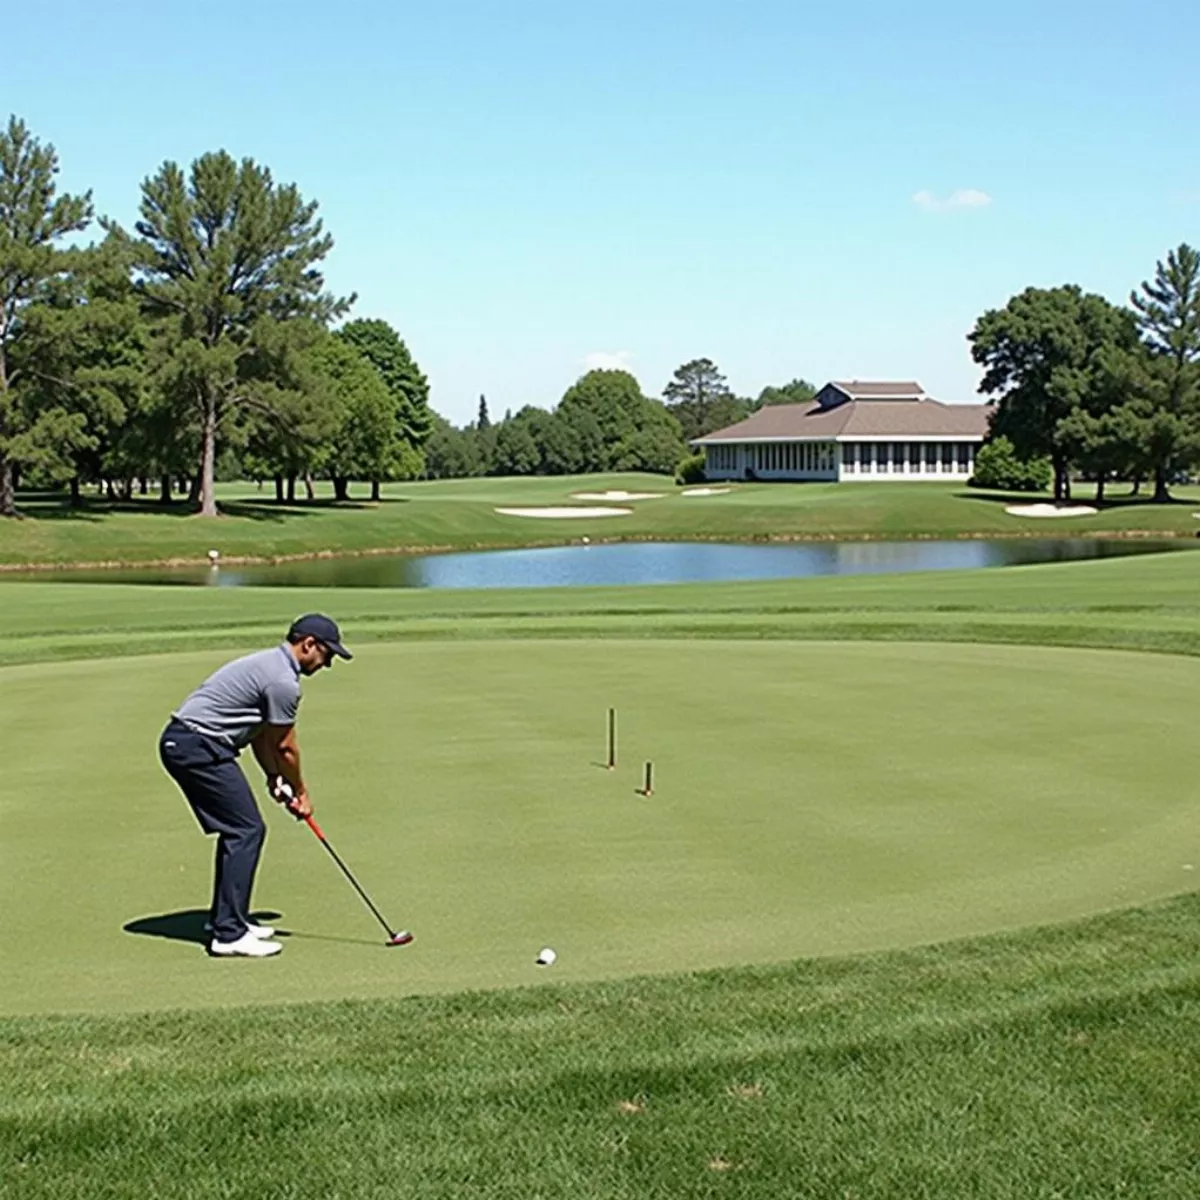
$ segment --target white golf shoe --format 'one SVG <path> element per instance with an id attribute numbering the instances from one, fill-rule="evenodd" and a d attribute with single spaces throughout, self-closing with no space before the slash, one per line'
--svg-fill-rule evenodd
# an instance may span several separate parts
<path id="1" fill-rule="evenodd" d="M 262 939 L 247 931 L 240 939 L 230 942 L 212 941 L 209 946 L 209 953 L 214 956 L 264 958 L 279 954 L 283 948 L 280 943 Z"/>
<path id="2" fill-rule="evenodd" d="M 272 927 L 251 923 L 247 923 L 246 932 L 252 936 L 263 940 L 275 937 L 276 930 Z M 206 921 L 203 928 L 205 933 L 211 934 L 213 929 L 212 922 Z"/>

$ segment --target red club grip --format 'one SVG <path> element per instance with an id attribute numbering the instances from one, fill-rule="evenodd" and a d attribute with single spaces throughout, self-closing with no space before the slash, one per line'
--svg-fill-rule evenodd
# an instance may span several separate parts
<path id="1" fill-rule="evenodd" d="M 320 840 L 325 841 L 325 836 L 321 828 L 312 816 L 310 815 L 304 818 L 305 822 Z"/>

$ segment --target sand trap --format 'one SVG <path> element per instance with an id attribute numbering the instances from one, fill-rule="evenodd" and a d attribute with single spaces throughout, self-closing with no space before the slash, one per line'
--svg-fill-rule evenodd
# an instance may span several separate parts
<path id="1" fill-rule="evenodd" d="M 564 519 L 598 517 L 609 517 L 630 515 L 633 510 L 627 508 L 588 506 L 577 506 L 573 507 L 541 507 L 519 508 L 498 507 L 493 510 L 502 515 L 533 518 Z"/>
<path id="2" fill-rule="evenodd" d="M 719 488 L 699 487 L 683 490 L 680 494 L 683 496 L 707 496 L 724 494 L 734 490 L 730 488 Z"/>
<path id="3" fill-rule="evenodd" d="M 571 494 L 572 499 L 586 500 L 617 501 L 628 501 L 660 498 L 664 493 L 633 492 L 618 490 L 610 490 L 602 492 L 579 492 Z"/>
<path id="4" fill-rule="evenodd" d="M 1005 511 L 1011 515 L 1041 518 L 1066 517 L 1074 517 L 1092 515 L 1096 514 L 1098 510 L 1094 507 L 1084 505 L 1066 506 L 1058 506 L 1047 503 L 1036 503 L 1027 505 L 1007 506 Z"/>

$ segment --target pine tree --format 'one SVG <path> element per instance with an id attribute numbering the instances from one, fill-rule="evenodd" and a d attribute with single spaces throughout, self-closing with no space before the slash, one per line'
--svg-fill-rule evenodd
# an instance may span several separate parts
<path id="1" fill-rule="evenodd" d="M 200 431 L 199 510 L 202 515 L 216 515 L 213 469 L 225 424 L 242 408 L 270 409 L 273 393 L 288 384 L 289 361 L 310 340 L 313 324 L 322 325 L 345 312 L 350 304 L 325 293 L 318 266 L 334 244 L 316 217 L 317 204 L 304 202 L 295 185 L 275 184 L 269 170 L 246 158 L 240 163 L 222 150 L 196 159 L 187 174 L 172 161 L 143 183 L 135 252 L 140 291 L 149 313 L 160 320 L 160 376 L 166 392 L 192 411 Z"/>
<path id="2" fill-rule="evenodd" d="M 37 369 L 22 353 L 25 319 L 31 307 L 48 299 L 70 270 L 76 256 L 56 245 L 65 235 L 85 229 L 92 217 L 91 194 L 56 196 L 57 153 L 52 145 L 42 145 L 14 114 L 0 134 L 0 516 L 15 516 L 15 467 L 54 447 L 78 428 L 79 420 L 60 406 L 40 404 L 46 393 L 27 386 Z"/>
<path id="3" fill-rule="evenodd" d="M 1144 281 L 1140 290 L 1130 296 L 1146 351 L 1135 365 L 1133 412 L 1142 419 L 1132 422 L 1141 432 L 1140 440 L 1147 448 L 1155 483 L 1155 502 L 1170 501 L 1169 484 L 1174 470 L 1191 465 L 1200 455 L 1200 253 L 1185 243 L 1168 253 L 1166 262 L 1157 261 L 1154 282 Z"/>

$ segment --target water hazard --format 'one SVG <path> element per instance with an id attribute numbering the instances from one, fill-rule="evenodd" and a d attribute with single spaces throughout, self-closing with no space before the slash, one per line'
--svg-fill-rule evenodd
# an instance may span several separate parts
<path id="1" fill-rule="evenodd" d="M 43 581 L 128 583 L 236 587 L 286 586 L 291 587 L 426 588 L 469 589 L 631 585 L 692 582 L 738 581 L 998 567 L 1116 557 L 1193 548 L 1186 540 L 1108 540 L 1077 538 L 1022 538 L 901 541 L 840 541 L 762 545 L 738 543 L 652 542 L 455 553 L 350 557 L 247 566 L 56 571 L 25 575 L 3 575 L 0 579 L 35 578 Z"/>

